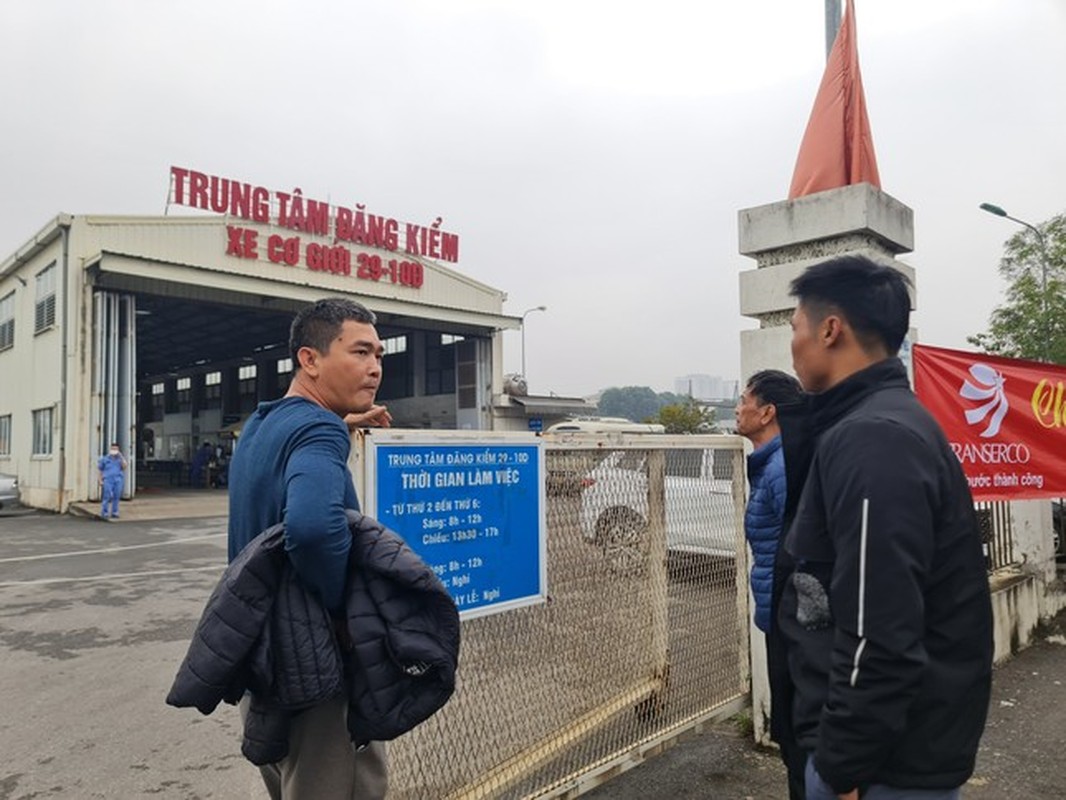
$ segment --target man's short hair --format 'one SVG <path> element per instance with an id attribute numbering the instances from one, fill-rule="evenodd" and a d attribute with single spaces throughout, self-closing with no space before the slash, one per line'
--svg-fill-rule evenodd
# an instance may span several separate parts
<path id="1" fill-rule="evenodd" d="M 868 351 L 880 344 L 892 356 L 897 354 L 909 328 L 910 300 L 908 289 L 912 282 L 895 268 L 879 264 L 863 256 L 843 256 L 810 267 L 792 281 L 790 291 L 809 312 L 820 320 L 830 313 L 838 313 L 845 317 L 863 348 Z"/>
<path id="2" fill-rule="evenodd" d="M 761 404 L 772 404 L 778 407 L 797 403 L 801 401 L 803 393 L 802 387 L 796 378 L 779 370 L 765 370 L 754 373 L 749 379 L 746 388 Z"/>
<path id="3" fill-rule="evenodd" d="M 310 347 L 323 354 L 328 352 L 332 342 L 339 334 L 344 322 L 351 321 L 371 325 L 376 324 L 376 316 L 362 304 L 345 298 L 326 298 L 317 301 L 299 312 L 293 321 L 290 330 L 289 347 L 293 362 L 294 369 L 300 369 L 298 351 L 303 347 Z"/>

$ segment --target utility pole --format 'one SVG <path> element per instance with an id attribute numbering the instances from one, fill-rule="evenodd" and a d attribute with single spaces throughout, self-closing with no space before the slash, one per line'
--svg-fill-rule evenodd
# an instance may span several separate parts
<path id="1" fill-rule="evenodd" d="M 1041 230 L 1036 226 L 1026 221 L 1010 215 L 1002 208 L 990 203 L 981 203 L 979 208 L 991 214 L 1006 218 L 1027 228 L 1034 234 L 1038 242 L 1040 250 L 1041 284 L 1041 303 L 1040 320 L 1042 356 L 1042 361 L 1050 362 L 1049 350 L 1051 331 L 1048 303 L 1047 283 L 1048 275 L 1048 254 L 1046 240 Z"/>
<path id="2" fill-rule="evenodd" d="M 546 311 L 547 307 L 543 305 L 524 310 L 521 316 L 521 378 L 526 381 L 528 387 L 528 378 L 526 374 L 525 343 L 525 319 L 527 315 L 535 311 Z"/>
<path id="3" fill-rule="evenodd" d="M 825 0 L 825 24 L 826 46 L 826 56 L 827 62 L 831 52 L 841 21 L 841 5 L 840 0 Z"/>

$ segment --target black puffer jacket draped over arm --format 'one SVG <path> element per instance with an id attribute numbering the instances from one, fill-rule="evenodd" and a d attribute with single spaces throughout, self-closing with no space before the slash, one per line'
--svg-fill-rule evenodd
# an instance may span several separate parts
<path id="1" fill-rule="evenodd" d="M 458 614 L 449 594 L 429 567 L 394 533 L 356 511 L 347 512 L 353 537 L 346 593 L 346 617 L 353 650 L 342 654 L 331 620 L 320 600 L 301 584 L 284 553 L 284 525 L 273 526 L 252 541 L 227 568 L 207 604 L 166 701 L 172 706 L 193 707 L 208 715 L 223 701 L 235 704 L 247 690 L 252 693 L 242 753 L 255 764 L 275 763 L 287 754 L 288 721 L 292 714 L 344 692 L 349 698 L 348 726 L 353 742 L 394 739 L 432 715 L 446 703 L 454 690 L 460 638 Z"/>

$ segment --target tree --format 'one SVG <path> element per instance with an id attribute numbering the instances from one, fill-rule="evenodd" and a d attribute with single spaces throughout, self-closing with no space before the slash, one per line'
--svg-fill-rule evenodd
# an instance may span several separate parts
<path id="1" fill-rule="evenodd" d="M 666 433 L 679 434 L 711 433 L 717 431 L 714 410 L 702 406 L 691 399 L 686 399 L 680 403 L 665 405 L 659 409 L 657 417 L 654 421 L 664 425 Z"/>
<path id="2" fill-rule="evenodd" d="M 992 311 L 987 331 L 968 337 L 967 341 L 989 353 L 1015 358 L 1024 358 L 1066 364 L 1066 267 L 1066 212 L 1052 218 L 1037 226 L 1043 235 L 1044 243 L 1031 229 L 1023 228 L 1006 242 L 999 269 L 1000 273 L 1009 284 L 1005 302 Z M 1043 271 L 1046 267 L 1046 293 L 1042 292 Z"/>
<path id="3" fill-rule="evenodd" d="M 671 392 L 659 392 L 658 397 L 661 408 L 668 405 L 673 405 L 684 404 L 690 401 L 691 399 L 688 395 L 678 394 Z"/>
<path id="4" fill-rule="evenodd" d="M 635 422 L 648 422 L 664 424 L 668 432 L 677 433 L 716 432 L 714 410 L 702 407 L 690 397 L 669 392 L 656 393 L 648 386 L 628 386 L 607 388 L 601 393 L 598 410 L 602 416 L 622 417 Z"/>
<path id="5" fill-rule="evenodd" d="M 630 387 L 613 387 L 603 391 L 598 405 L 599 413 L 604 416 L 624 417 L 634 422 L 640 422 L 657 415 L 661 405 L 658 395 L 649 387 L 628 386 Z"/>

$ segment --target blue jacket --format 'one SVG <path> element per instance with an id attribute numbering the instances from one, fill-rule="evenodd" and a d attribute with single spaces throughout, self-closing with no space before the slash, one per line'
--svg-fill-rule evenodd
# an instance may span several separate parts
<path id="1" fill-rule="evenodd" d="M 785 468 L 780 434 L 750 454 L 747 464 L 750 494 L 745 514 L 745 534 L 753 554 L 750 578 L 755 604 L 754 622 L 761 631 L 767 632 L 770 628 L 774 567 L 783 520 L 786 498 L 786 485 Z"/>

